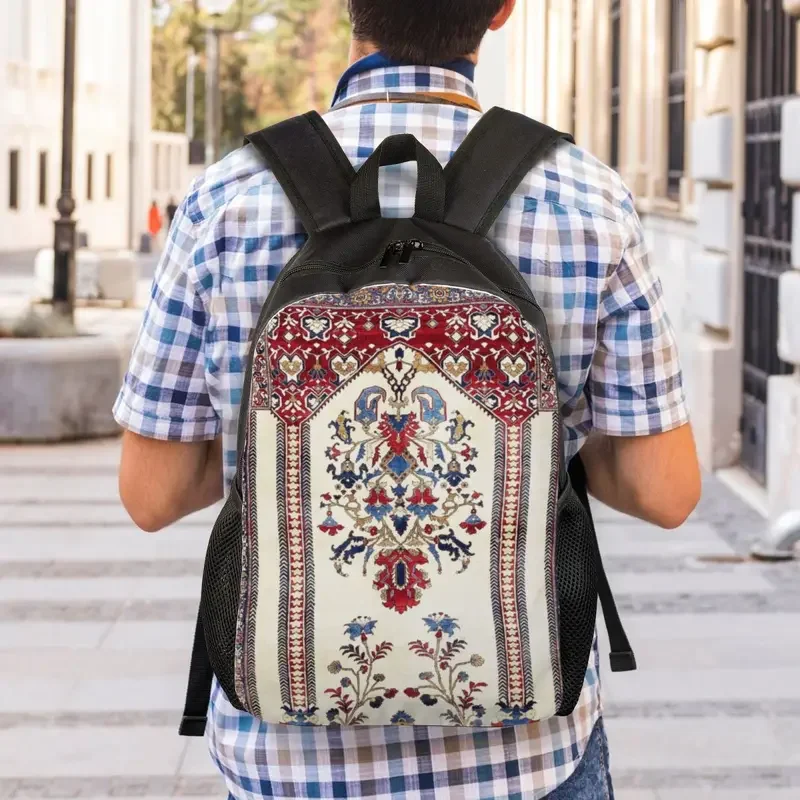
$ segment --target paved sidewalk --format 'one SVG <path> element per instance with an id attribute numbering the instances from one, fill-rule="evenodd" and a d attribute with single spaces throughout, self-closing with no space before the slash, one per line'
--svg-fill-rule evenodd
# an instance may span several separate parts
<path id="1" fill-rule="evenodd" d="M 203 741 L 180 739 L 175 732 L 183 696 L 205 544 L 216 512 L 206 511 L 155 537 L 135 531 L 116 498 L 117 442 L 42 448 L 0 448 L 0 797 L 224 797 L 224 790 L 209 761 Z M 602 542 L 611 579 L 641 666 L 636 674 L 604 675 L 608 726 L 618 800 L 799 800 L 800 792 L 800 565 L 705 564 L 697 556 L 744 553 L 764 523 L 715 481 L 709 479 L 702 507 L 680 532 L 664 532 L 598 508 Z"/>

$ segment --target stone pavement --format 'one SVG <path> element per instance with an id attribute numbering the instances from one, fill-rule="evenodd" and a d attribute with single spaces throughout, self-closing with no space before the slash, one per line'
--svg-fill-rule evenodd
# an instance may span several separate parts
<path id="1" fill-rule="evenodd" d="M 160 535 L 137 533 L 118 504 L 116 486 L 117 442 L 52 447 L 0 448 L 0 797 L 224 797 L 224 790 L 209 761 L 203 741 L 179 739 L 176 728 L 182 701 L 205 544 L 215 512 L 204 511 Z M 708 480 L 702 507 L 680 532 L 662 532 L 604 509 L 597 511 L 609 573 L 641 667 L 635 674 L 605 675 L 607 719 L 618 800 L 799 800 L 800 780 L 800 565 L 729 564 L 725 558 L 741 551 L 763 530 L 763 522 L 714 480 Z M 722 563 L 703 563 L 703 556 L 722 556 Z"/>

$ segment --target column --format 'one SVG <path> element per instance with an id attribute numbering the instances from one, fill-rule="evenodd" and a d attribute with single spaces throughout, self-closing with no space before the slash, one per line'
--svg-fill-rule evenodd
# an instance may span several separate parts
<path id="1" fill-rule="evenodd" d="M 611 80 L 610 60 L 611 48 L 609 13 L 610 8 L 608 0 L 580 0 L 578 12 L 577 92 L 576 140 L 586 149 L 602 160 L 608 161 L 610 153 L 610 102 Z"/>
<path id="2" fill-rule="evenodd" d="M 692 314 L 699 324 L 693 355 L 692 386 L 693 412 L 699 455 L 705 467 L 713 469 L 732 465 L 737 461 L 740 447 L 739 420 L 741 416 L 741 300 L 742 296 L 741 205 L 743 190 L 744 38 L 745 13 L 744 0 L 703 0 L 694 4 L 699 66 L 703 71 L 698 100 L 701 104 L 692 123 L 689 174 L 698 183 L 697 236 L 700 247 L 690 267 Z"/>
<path id="3" fill-rule="evenodd" d="M 647 3 L 642 0 L 623 0 L 622 12 L 620 152 L 620 172 L 634 194 L 640 196 L 646 193 L 645 139 L 647 130 L 646 97 L 646 84 L 648 73 L 648 60 L 646 52 L 646 21 Z"/>

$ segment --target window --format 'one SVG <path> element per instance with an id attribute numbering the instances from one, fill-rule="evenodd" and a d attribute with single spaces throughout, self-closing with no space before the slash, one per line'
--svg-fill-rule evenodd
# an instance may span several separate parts
<path id="1" fill-rule="evenodd" d="M 686 0 L 671 0 L 668 93 L 668 160 L 667 191 L 670 198 L 679 200 L 681 180 L 684 174 L 685 164 L 685 131 L 687 59 L 686 54 Z"/>
<path id="2" fill-rule="evenodd" d="M 38 200 L 39 206 L 44 207 L 48 206 L 48 193 L 47 189 L 48 179 L 48 153 L 45 151 L 39 151 L 38 177 L 39 181 Z"/>
<path id="3" fill-rule="evenodd" d="M 153 174 L 153 188 L 156 192 L 160 190 L 160 169 L 161 149 L 159 144 L 154 145 L 152 160 Z"/>
<path id="4" fill-rule="evenodd" d="M 86 170 L 86 197 L 87 201 L 93 201 L 94 169 L 94 163 L 93 154 L 87 154 Z"/>
<path id="5" fill-rule="evenodd" d="M 610 114 L 611 118 L 610 133 L 610 166 L 615 169 L 619 169 L 620 151 L 620 109 L 621 93 L 620 89 L 621 71 L 621 6 L 622 0 L 611 0 L 611 40 L 612 44 L 611 63 L 611 91 Z"/>
<path id="6" fill-rule="evenodd" d="M 20 151 L 16 149 L 9 150 L 9 194 L 8 198 L 9 208 L 13 210 L 18 210 L 20 206 L 19 189 L 19 171 Z"/>
<path id="7" fill-rule="evenodd" d="M 172 144 L 165 144 L 165 187 L 168 191 L 172 186 L 172 171 L 173 149 Z"/>
<path id="8" fill-rule="evenodd" d="M 107 154 L 106 156 L 105 193 L 106 199 L 112 199 L 113 195 L 113 154 Z"/>

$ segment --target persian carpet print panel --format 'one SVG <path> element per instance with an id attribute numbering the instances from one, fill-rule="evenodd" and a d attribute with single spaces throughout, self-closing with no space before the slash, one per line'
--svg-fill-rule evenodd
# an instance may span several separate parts
<path id="1" fill-rule="evenodd" d="M 553 592 L 553 550 L 560 428 L 553 366 L 544 340 L 511 303 L 487 293 L 447 287 L 369 286 L 349 295 L 319 295 L 278 311 L 256 341 L 245 456 L 247 503 L 236 669 L 237 692 L 249 709 L 268 721 L 308 724 L 376 725 L 399 724 L 475 726 L 515 724 L 553 716 L 560 702 L 558 647 Z"/>

